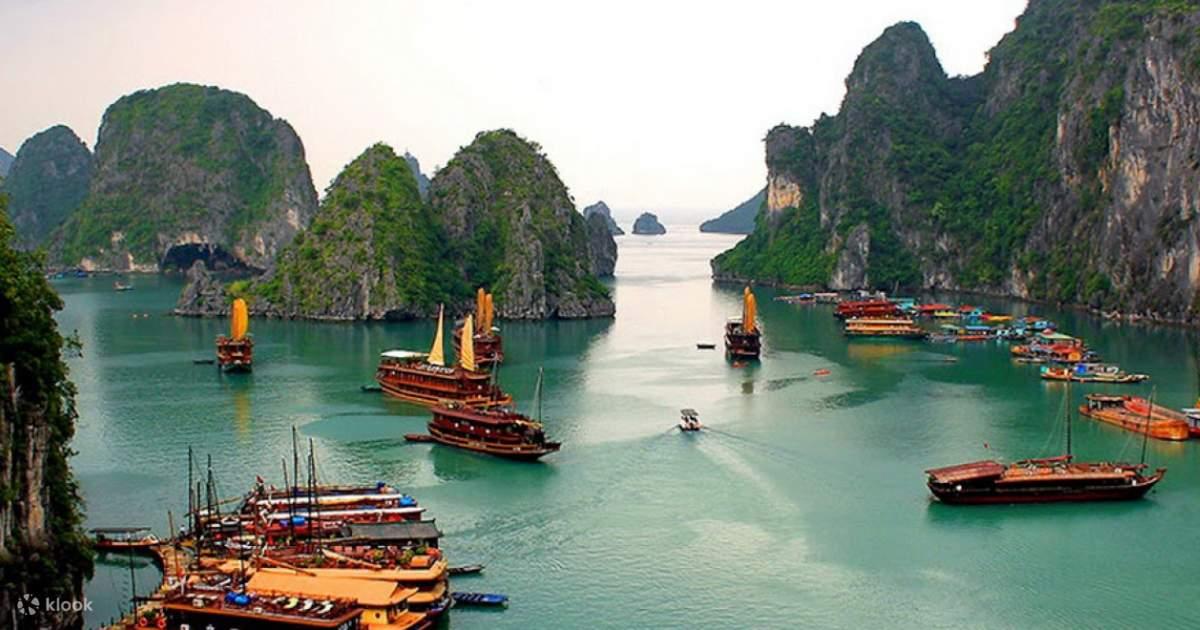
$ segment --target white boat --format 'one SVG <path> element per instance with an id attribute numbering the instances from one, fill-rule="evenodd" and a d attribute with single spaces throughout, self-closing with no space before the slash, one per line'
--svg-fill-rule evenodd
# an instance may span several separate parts
<path id="1" fill-rule="evenodd" d="M 678 426 L 681 431 L 687 432 L 700 431 L 703 427 L 698 417 L 698 413 L 693 409 L 681 409 L 681 417 Z"/>

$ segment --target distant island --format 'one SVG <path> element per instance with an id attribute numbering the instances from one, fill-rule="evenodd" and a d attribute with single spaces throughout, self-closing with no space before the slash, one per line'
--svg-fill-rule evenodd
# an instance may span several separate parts
<path id="1" fill-rule="evenodd" d="M 584 208 L 583 212 L 584 218 L 590 218 L 593 214 L 602 216 L 607 227 L 610 233 L 615 236 L 624 234 L 624 232 L 615 221 L 612 217 L 610 209 L 603 200 Z"/>
<path id="2" fill-rule="evenodd" d="M 638 217 L 633 226 L 633 234 L 638 235 L 661 235 L 666 233 L 666 229 L 658 220 L 657 216 L 653 213 L 645 212 Z"/>
<path id="3" fill-rule="evenodd" d="M 734 208 L 723 213 L 716 218 L 705 221 L 700 225 L 699 231 L 709 233 L 748 234 L 754 231 L 755 220 L 766 200 L 766 189 L 764 188 L 752 197 Z"/>

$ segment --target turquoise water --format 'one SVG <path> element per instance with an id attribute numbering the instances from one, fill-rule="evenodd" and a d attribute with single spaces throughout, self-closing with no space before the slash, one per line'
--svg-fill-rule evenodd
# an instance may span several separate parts
<path id="1" fill-rule="evenodd" d="M 548 434 L 566 445 L 539 465 L 514 463 L 428 444 L 406 444 L 401 435 L 423 428 L 424 410 L 358 391 L 371 382 L 378 352 L 391 347 L 425 348 L 433 324 L 326 324 L 255 320 L 256 364 L 254 374 L 224 376 L 192 359 L 209 357 L 226 322 L 167 317 L 181 285 L 177 278 L 134 277 L 135 291 L 112 292 L 110 278 L 55 281 L 67 303 L 59 323 L 84 341 L 83 355 L 70 361 L 80 412 L 74 466 L 87 500 L 89 526 L 148 525 L 163 535 L 186 508 L 186 453 L 210 454 L 225 495 L 247 490 L 257 474 L 280 484 L 281 458 L 290 458 L 290 427 L 315 443 L 323 481 L 390 481 L 413 493 L 439 522 L 452 563 L 486 563 L 484 576 L 456 581 L 455 589 L 507 593 L 513 602 L 505 612 L 452 611 L 452 627 L 596 627 L 1195 627 L 1200 624 L 1196 520 L 1200 515 L 1200 444 L 1149 443 L 1149 461 L 1171 470 L 1148 500 L 1124 504 L 955 508 L 930 502 L 923 469 L 985 457 L 1016 458 L 1061 452 L 1063 387 L 1038 380 L 1035 366 L 1014 365 L 1003 345 L 951 345 L 845 340 L 827 306 L 788 306 L 758 290 L 766 348 L 761 365 L 734 368 L 716 351 L 696 351 L 695 342 L 718 342 L 725 317 L 737 314 L 739 289 L 713 286 L 707 260 L 737 239 L 676 226 L 665 237 L 619 237 L 615 321 L 503 323 L 506 358 L 499 380 L 528 410 L 538 366 L 546 367 L 544 414 Z M 1151 383 L 1121 390 L 1156 394 L 1164 405 L 1191 406 L 1197 395 L 1196 336 L 1179 329 L 1112 325 L 1081 314 L 1041 311 L 1128 369 L 1153 375 Z M 90 627 L 111 619 L 129 596 L 129 569 L 124 558 L 103 559 L 86 591 L 96 607 Z M 1139 458 L 1140 438 L 1085 419 L 1074 423 L 1076 453 L 1090 459 Z M 672 431 L 680 407 L 695 407 L 713 431 L 689 436 Z M 143 563 L 135 572 L 139 593 L 158 581 L 155 569 Z M 1024 312 L 1029 306 L 985 300 L 985 305 Z M 1075 399 L 1097 387 L 1076 386 Z"/>

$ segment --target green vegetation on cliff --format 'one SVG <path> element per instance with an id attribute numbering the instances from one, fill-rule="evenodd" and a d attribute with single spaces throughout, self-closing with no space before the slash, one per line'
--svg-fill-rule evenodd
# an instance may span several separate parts
<path id="1" fill-rule="evenodd" d="M 62 125 L 57 125 L 36 134 L 22 144 L 8 174 L 0 188 L 9 198 L 9 215 L 17 232 L 19 245 L 28 249 L 40 245 L 52 230 L 75 211 L 86 196 L 93 171 L 91 153 L 71 129 Z"/>
<path id="2" fill-rule="evenodd" d="M 847 95 L 837 116 L 823 116 L 809 128 L 777 127 L 767 137 L 767 164 L 780 199 L 802 199 L 820 221 L 796 222 L 792 211 L 773 207 L 752 236 L 712 262 L 717 276 L 776 282 L 858 287 L 961 288 L 1188 318 L 1197 288 L 1178 261 L 1195 249 L 1189 199 L 1195 161 L 1182 147 L 1191 142 L 1196 86 L 1200 73 L 1200 2 L 1178 0 L 1125 1 L 1032 0 L 1014 29 L 991 50 L 985 72 L 970 78 L 946 77 L 921 29 L 911 22 L 895 25 L 864 49 L 847 81 Z M 857 227 L 866 226 L 870 241 L 856 253 L 846 250 Z"/>
<path id="3" fill-rule="evenodd" d="M 59 232 L 58 259 L 71 265 L 86 257 L 104 266 L 121 267 L 121 259 L 131 255 L 134 265 L 158 266 L 170 245 L 177 241 L 202 242 L 230 251 L 245 264 L 262 267 L 307 221 L 315 209 L 316 199 L 299 139 L 287 123 L 274 118 L 243 94 L 200 85 L 178 84 L 123 96 L 105 111 L 96 148 L 96 178 L 82 207 Z"/>
<path id="4" fill-rule="evenodd" d="M 60 335 L 52 313 L 64 305 L 44 276 L 42 255 L 15 250 L 15 230 L 5 217 L 6 197 L 0 193 L 0 291 L 5 307 L 0 310 L 0 464 L 0 524 L 0 582 L 4 583 L 0 619 L 13 619 L 11 607 L 23 592 L 42 598 L 76 599 L 82 595 L 82 581 L 93 572 L 90 547 L 81 529 L 81 498 L 69 465 L 70 443 L 75 427 L 74 387 L 68 378 L 62 355 L 66 342 Z M 52 627 L 77 625 L 81 620 L 43 618 L 38 621 Z"/>

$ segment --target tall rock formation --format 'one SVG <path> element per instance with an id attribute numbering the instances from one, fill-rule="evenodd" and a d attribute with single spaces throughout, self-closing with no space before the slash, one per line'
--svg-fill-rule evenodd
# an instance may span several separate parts
<path id="1" fill-rule="evenodd" d="M 0 178 L 6 178 L 14 160 L 14 156 L 4 149 L 5 148 L 0 147 Z"/>
<path id="2" fill-rule="evenodd" d="M 586 207 L 582 211 L 585 218 L 589 218 L 595 214 L 602 216 L 606 226 L 612 236 L 624 235 L 624 232 L 615 221 L 612 216 L 610 209 L 603 200 Z"/>
<path id="3" fill-rule="evenodd" d="M 51 232 L 78 208 L 86 195 L 93 171 L 92 153 L 71 129 L 62 125 L 56 125 L 36 134 L 22 144 L 0 190 L 9 196 L 9 215 L 16 230 L 18 246 L 28 249 L 40 245 Z"/>
<path id="4" fill-rule="evenodd" d="M 422 200 L 427 200 L 430 181 L 428 177 L 422 172 L 418 159 L 410 153 L 406 151 L 403 157 L 409 166 L 414 177 Z"/>
<path id="5" fill-rule="evenodd" d="M 648 212 L 644 212 L 635 220 L 632 230 L 633 234 L 638 235 L 660 235 L 666 233 L 666 229 L 659 221 L 655 214 Z"/>
<path id="6" fill-rule="evenodd" d="M 537 144 L 524 139 L 508 129 L 479 133 L 471 144 L 461 150 L 433 179 L 430 191 L 430 203 L 463 265 L 463 275 L 471 286 L 492 287 L 499 316 L 511 319 L 576 318 L 613 315 L 615 308 L 607 289 L 593 274 L 588 254 L 588 230 L 556 170 Z"/>
<path id="7" fill-rule="evenodd" d="M 604 214 L 594 213 L 586 218 L 586 223 L 588 238 L 588 257 L 592 274 L 598 277 L 613 277 L 618 254 L 618 247 L 611 231 L 611 227 Z"/>
<path id="8" fill-rule="evenodd" d="M 750 234 L 754 229 L 756 219 L 766 200 L 767 190 L 765 188 L 734 208 L 723 213 L 717 217 L 703 222 L 698 229 L 702 232 L 737 234 Z"/>
<path id="9" fill-rule="evenodd" d="M 197 258 L 208 260 L 210 266 L 263 269 L 310 220 L 318 205 L 301 142 L 289 124 L 265 111 L 243 94 L 200 85 L 177 84 L 124 96 L 105 111 L 96 148 L 96 167 L 87 198 L 77 212 L 56 232 L 52 252 L 59 263 L 88 267 L 128 270 L 188 269 Z"/>
<path id="10" fill-rule="evenodd" d="M 765 145 L 768 170 L 766 215 L 751 236 L 712 261 L 717 278 L 838 287 L 961 289 L 1079 304 L 1164 319 L 1196 321 L 1200 316 L 1200 181 L 1195 147 L 1200 143 L 1200 75 L 1193 60 L 1200 56 L 1200 11 L 1192 3 L 1065 0 L 1032 0 L 1014 29 L 990 52 L 988 65 L 979 76 L 947 78 L 920 27 L 907 22 L 892 27 L 862 52 L 846 82 L 847 92 L 837 116 L 823 116 L 808 127 L 779 126 L 769 132 Z"/>
<path id="11" fill-rule="evenodd" d="M 0 604 L 0 616 L 6 628 L 18 616 L 15 606 L 25 596 L 37 597 L 39 602 L 81 600 L 84 580 L 92 575 L 91 549 L 82 530 L 81 499 L 69 465 L 70 443 L 75 427 L 74 387 L 68 379 L 62 355 L 66 343 L 59 333 L 53 314 L 64 305 L 56 292 L 45 280 L 41 257 L 15 249 L 15 231 L 4 214 L 5 196 L 0 193 L 0 290 L 5 306 L 0 311 L 0 489 Z M 20 616 L 20 627 L 55 628 L 83 627 L 79 611 L 53 611 L 40 607 Z"/>
<path id="12" fill-rule="evenodd" d="M 203 266 L 194 267 L 175 313 L 187 315 L 216 315 L 224 313 L 229 296 L 247 297 L 254 315 L 335 320 L 402 319 L 434 315 L 440 302 L 457 311 L 470 309 L 475 287 L 487 287 L 494 293 L 498 315 L 511 319 L 573 318 L 611 315 L 615 311 L 607 289 L 595 276 L 612 267 L 604 263 L 609 253 L 598 245 L 552 166 L 535 145 L 506 130 L 480 133 L 472 144 L 460 151 L 432 181 L 429 203 L 422 203 L 410 166 L 387 145 L 374 145 L 345 168 L 331 187 L 310 227 L 285 249 L 263 277 L 220 287 Z"/>

